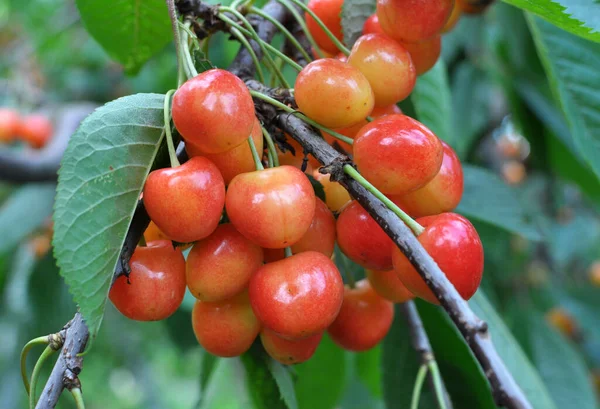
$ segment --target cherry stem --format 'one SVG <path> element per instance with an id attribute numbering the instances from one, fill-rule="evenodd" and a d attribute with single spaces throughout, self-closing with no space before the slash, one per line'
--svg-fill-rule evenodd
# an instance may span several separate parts
<path id="1" fill-rule="evenodd" d="M 248 143 L 250 147 L 255 164 L 256 168 L 256 170 L 264 170 L 264 167 L 261 161 L 261 159 L 258 153 L 251 135 L 248 139 Z"/>
<path id="2" fill-rule="evenodd" d="M 42 366 L 49 356 L 53 354 L 55 351 L 49 344 L 44 350 L 40 356 L 34 367 L 31 379 L 30 389 L 29 396 L 29 405 L 30 409 L 35 409 L 36 401 L 36 388 Z"/>
<path id="3" fill-rule="evenodd" d="M 179 23 L 183 30 L 180 34 L 181 38 L 181 46 L 183 57 L 184 62 L 185 60 L 186 73 L 188 78 L 192 78 L 198 75 L 198 73 L 192 59 L 190 52 L 188 38 L 189 34 L 188 33 L 187 26 L 183 24 Z"/>
<path id="4" fill-rule="evenodd" d="M 296 116 L 311 125 L 317 128 L 326 132 L 337 139 L 338 139 L 349 144 L 353 144 L 353 139 L 350 138 L 336 132 L 319 124 L 313 120 L 307 117 L 303 114 L 284 104 L 277 100 L 259 92 L 258 91 L 250 90 L 251 95 L 264 101 L 269 103 L 274 106 L 280 109 Z"/>
<path id="5" fill-rule="evenodd" d="M 271 154 L 273 158 L 273 165 L 276 167 L 280 166 L 279 160 L 278 158 L 277 151 L 272 138 L 270 134 L 263 125 L 262 127 L 261 125 L 262 132 L 267 144 L 268 150 Z"/>
<path id="6" fill-rule="evenodd" d="M 70 391 L 75 401 L 76 407 L 78 409 L 85 409 L 82 393 L 80 388 L 74 388 Z"/>
<path id="7" fill-rule="evenodd" d="M 270 150 L 267 150 L 267 155 L 268 167 L 271 168 L 275 167 L 274 164 L 273 156 Z"/>
<path id="8" fill-rule="evenodd" d="M 434 386 L 435 393 L 438 403 L 439 409 L 447 409 L 444 389 L 439 368 L 435 360 L 431 360 L 428 364 L 428 367 L 432 377 Z"/>
<path id="9" fill-rule="evenodd" d="M 291 257 L 293 255 L 291 247 L 286 247 L 284 250 L 285 259 L 286 258 Z"/>
<path id="10" fill-rule="evenodd" d="M 174 146 L 172 134 L 171 129 L 171 98 L 175 91 L 176 90 L 171 90 L 166 93 L 164 103 L 164 129 L 166 134 L 166 138 L 169 155 L 170 159 L 171 167 L 176 167 L 181 165 L 177 157 L 176 151 Z"/>
<path id="11" fill-rule="evenodd" d="M 30 385 L 27 376 L 26 364 L 26 360 L 28 353 L 34 346 L 39 345 L 49 345 L 49 336 L 42 336 L 31 340 L 23 347 L 20 358 L 20 366 L 23 383 L 28 395 L 30 392 Z"/>
<path id="12" fill-rule="evenodd" d="M 265 82 L 264 74 L 262 70 L 262 67 L 258 58 L 254 50 L 248 41 L 243 35 L 237 28 L 231 27 L 230 31 L 240 42 L 246 49 L 250 55 L 251 58 L 256 69 L 257 74 L 260 82 Z"/>
<path id="13" fill-rule="evenodd" d="M 316 42 L 309 31 L 304 18 L 299 13 L 295 6 L 291 5 L 287 0 L 276 0 L 281 4 L 293 15 L 296 21 L 300 26 L 305 35 L 306 35 L 307 39 L 313 48 L 319 58 L 324 58 L 325 56 L 321 49 Z"/>
<path id="14" fill-rule="evenodd" d="M 366 189 L 380 200 L 404 222 L 413 232 L 418 237 L 425 229 L 382 193 L 358 172 L 355 168 L 350 165 L 344 165 L 343 169 L 346 174 L 359 183 Z"/>
<path id="15" fill-rule="evenodd" d="M 418 409 L 421 392 L 424 382 L 428 370 L 428 366 L 423 364 L 419 369 L 414 385 L 413 392 L 410 409 Z"/>

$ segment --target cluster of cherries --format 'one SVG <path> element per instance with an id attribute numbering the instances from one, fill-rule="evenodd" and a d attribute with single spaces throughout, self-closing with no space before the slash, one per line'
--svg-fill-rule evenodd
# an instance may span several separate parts
<path id="1" fill-rule="evenodd" d="M 53 127 L 51 122 L 46 116 L 39 114 L 33 114 L 25 116 L 21 116 L 16 110 L 8 108 L 0 108 L 0 143 L 8 144 L 20 139 L 35 149 L 40 149 L 44 147 L 52 137 L 53 131 Z"/>
<path id="2" fill-rule="evenodd" d="M 390 328 L 394 313 L 393 303 L 419 297 L 434 303 L 440 303 L 417 272 L 373 218 L 336 182 L 317 172 L 318 162 L 310 157 L 308 170 L 302 158 L 289 152 L 279 152 L 280 166 L 258 170 L 253 149 L 263 158 L 263 131 L 255 114 L 253 100 L 243 81 L 225 70 L 211 69 L 185 82 L 173 96 L 172 112 L 173 123 L 184 139 L 190 159 L 182 165 L 149 173 L 143 191 L 143 200 L 152 222 L 145 234 L 147 245 L 138 247 L 130 260 L 131 275 L 117 278 L 109 294 L 113 303 L 127 317 L 138 320 L 161 320 L 172 314 L 182 302 L 187 287 L 197 300 L 192 312 L 192 326 L 199 343 L 212 354 L 227 357 L 243 354 L 259 336 L 266 351 L 275 359 L 288 365 L 311 358 L 325 331 L 342 347 L 356 352 L 370 349 L 382 340 Z M 306 116 L 353 139 L 353 144 L 334 145 L 352 155 L 361 174 L 422 226 L 418 239 L 463 298 L 469 299 L 479 287 L 483 269 L 483 248 L 476 230 L 466 218 L 450 212 L 459 204 L 463 190 L 462 166 L 455 152 L 421 123 L 401 113 L 395 104 L 410 94 L 419 70 L 404 47 L 386 34 L 366 34 L 356 42 L 346 62 L 328 58 L 313 61 L 299 73 L 294 90 L 298 109 Z M 346 287 L 332 258 L 336 242 L 345 256 L 366 269 L 366 278 Z M 444 18 L 427 7 L 431 22 L 406 25 L 420 38 L 435 35 L 444 25 L 452 9 L 451 0 Z M 311 173 L 323 184 L 326 202 L 316 197 L 307 173 Z M 175 248 L 171 241 L 194 244 L 185 260 L 180 246 Z M 396 13 L 394 8 L 380 1 L 378 16 Z M 298 153 L 301 145 L 287 138 Z M 429 0 L 425 4 L 441 4 L 447 1 Z M 326 140 L 333 141 L 333 136 L 323 133 Z M 325 15 L 320 15 L 327 24 L 331 20 Z M 390 0 L 397 3 L 413 3 L 402 0 Z M 439 28 L 425 30 L 435 23 Z"/>

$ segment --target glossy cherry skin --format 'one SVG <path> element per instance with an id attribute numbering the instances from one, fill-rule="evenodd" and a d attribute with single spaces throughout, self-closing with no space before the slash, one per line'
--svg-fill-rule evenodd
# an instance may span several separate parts
<path id="1" fill-rule="evenodd" d="M 379 271 L 371 270 L 366 270 L 367 279 L 368 279 L 373 289 L 382 297 L 390 301 L 397 303 L 402 303 L 414 298 L 414 294 L 411 293 L 402 282 L 394 270 Z"/>
<path id="2" fill-rule="evenodd" d="M 374 95 L 368 80 L 357 68 L 335 59 L 320 59 L 309 64 L 298 74 L 295 84 L 295 98 L 301 112 L 322 125 L 331 128 L 349 127 L 365 119 L 371 112 L 374 106 Z"/>
<path id="3" fill-rule="evenodd" d="M 309 9 L 315 13 L 338 40 L 343 41 L 343 36 L 341 24 L 341 12 L 343 0 L 310 0 L 307 5 Z M 336 54 L 339 50 L 336 46 L 314 19 L 307 13 L 305 13 L 306 24 L 309 31 L 318 46 L 328 53 Z"/>
<path id="4" fill-rule="evenodd" d="M 399 206 L 407 213 L 413 217 L 421 217 L 439 214 L 453 210 L 459 203 L 462 197 L 464 181 L 462 166 L 458 157 L 454 151 L 449 145 L 442 141 L 444 155 L 442 165 L 437 175 L 423 187 L 407 194 L 396 196 L 390 196 L 390 199 Z"/>
<path id="5" fill-rule="evenodd" d="M 359 69 L 369 81 L 375 97 L 375 106 L 386 107 L 394 104 L 406 98 L 413 90 L 416 80 L 416 71 L 409 53 L 406 48 L 386 35 L 378 34 L 367 34 L 358 38 L 353 47 L 347 61 L 351 65 Z"/>
<path id="6" fill-rule="evenodd" d="M 266 264 L 253 274 L 249 286 L 250 301 L 253 309 L 260 322 L 266 327 L 287 339 L 302 339 L 323 332 L 333 321 L 336 317 L 342 304 L 344 289 L 342 278 L 334 263 L 327 257 L 321 253 L 308 251 L 272 263 Z"/>
<path id="7" fill-rule="evenodd" d="M 251 276 L 263 263 L 263 252 L 261 248 L 243 236 L 230 224 L 221 224 L 211 235 L 195 244 L 189 254 L 186 263 L 186 282 L 191 293 L 200 300 L 212 302 L 224 300 L 242 292 L 247 286 Z"/>
<path id="8" fill-rule="evenodd" d="M 211 354 L 222 357 L 232 357 L 241 355 L 248 350 L 258 335 L 261 327 L 259 322 L 253 312 L 249 302 L 247 292 L 243 292 L 232 298 L 217 302 L 196 301 L 192 313 L 192 325 L 195 336 L 202 347 Z"/>
<path id="9" fill-rule="evenodd" d="M 39 114 L 33 114 L 20 119 L 18 130 L 18 135 L 34 149 L 42 149 L 50 140 L 54 131 L 52 123 L 46 116 Z"/>
<path id="10" fill-rule="evenodd" d="M 315 209 L 315 195 L 311 184 L 307 177 L 299 170 L 290 166 L 279 167 L 241 174 L 235 177 L 229 185 L 226 198 L 226 208 L 229 219 L 240 233 L 262 247 L 269 248 L 283 248 L 293 245 L 306 233 L 312 222 Z"/>
<path id="11" fill-rule="evenodd" d="M 254 105 L 250 94 L 246 86 L 238 77 L 222 69 L 210 69 L 185 82 L 176 92 L 173 97 L 172 116 L 176 127 L 186 141 L 190 142 L 206 153 L 220 153 L 231 149 L 245 142 L 250 135 L 255 122 Z"/>
<path id="12" fill-rule="evenodd" d="M 353 351 L 363 351 L 373 348 L 383 339 L 390 329 L 394 315 L 393 303 L 383 298 L 375 292 L 367 280 L 358 281 L 355 288 L 345 287 L 344 300 L 338 316 L 328 329 L 329 334 L 333 341 L 345 349 Z"/>
<path id="13" fill-rule="evenodd" d="M 225 152 L 213 154 L 205 153 L 198 147 L 189 142 L 186 142 L 186 150 L 190 157 L 201 156 L 205 157 L 215 164 L 223 177 L 225 184 L 229 184 L 234 177 L 241 173 L 250 172 L 255 170 L 255 164 L 250 147 L 247 141 Z M 256 118 L 255 120 L 251 135 L 256 148 L 259 153 L 263 151 L 263 136 L 260 122 Z"/>
<path id="14" fill-rule="evenodd" d="M 376 13 L 372 15 L 365 21 L 363 28 L 363 34 L 371 34 L 373 33 L 378 34 L 382 34 L 386 35 L 381 26 L 379 22 L 379 19 Z"/>
<path id="15" fill-rule="evenodd" d="M 261 342 L 267 353 L 274 359 L 283 364 L 289 365 L 304 362 L 311 358 L 316 350 L 322 338 L 323 333 L 319 333 L 303 339 L 295 340 L 289 340 L 281 337 L 267 328 L 263 328 L 260 334 Z"/>
<path id="16" fill-rule="evenodd" d="M 415 66 L 417 75 L 421 75 L 431 69 L 435 64 L 439 58 L 441 53 L 441 35 L 437 35 L 429 39 L 414 43 L 404 42 L 401 43 L 408 51 Z"/>
<path id="17" fill-rule="evenodd" d="M 0 108 L 0 142 L 4 142 L 4 143 L 13 141 L 17 135 L 20 125 L 20 117 L 18 113 L 14 110 L 7 108 Z"/>
<path id="18" fill-rule="evenodd" d="M 322 184 L 325 193 L 326 203 L 329 209 L 333 212 L 337 212 L 341 210 L 343 206 L 352 199 L 346 189 L 340 183 L 331 181 L 329 174 L 321 174 L 317 169 L 312 173 L 316 180 Z"/>
<path id="19" fill-rule="evenodd" d="M 143 199 L 147 211 L 150 217 L 164 234 L 178 242 L 187 243 L 202 239 L 210 235 L 216 228 L 221 216 L 225 199 L 225 187 L 223 179 L 216 166 L 209 160 L 203 157 L 195 157 L 178 167 L 159 169 L 150 173 L 144 186 Z"/>
<path id="20" fill-rule="evenodd" d="M 443 156 L 443 150 L 440 140 L 426 127 L 416 120 L 404 115 L 389 115 L 376 119 L 362 128 L 356 137 L 353 146 L 354 160 L 361 174 L 382 192 L 390 194 L 404 194 L 422 187 L 436 175 L 441 167 Z"/>
<path id="21" fill-rule="evenodd" d="M 418 237 L 419 241 L 445 274 L 461 296 L 466 300 L 470 299 L 478 288 L 482 277 L 484 262 L 484 254 L 481 241 L 473 225 L 464 217 L 454 213 L 444 213 L 439 215 L 424 217 L 416 220 L 426 229 Z M 440 303 L 408 260 L 396 246 L 392 254 L 394 269 L 402 281 L 413 294 L 434 304 Z"/>
<path id="22" fill-rule="evenodd" d="M 371 269 L 384 270 L 392 268 L 391 250 L 395 245 L 383 230 L 358 202 L 353 201 L 345 207 L 344 207 L 337 220 L 336 224 L 338 245 L 344 254 L 356 263 L 366 268 Z"/>
<path id="23" fill-rule="evenodd" d="M 153 321 L 165 319 L 174 313 L 182 302 L 185 292 L 185 261 L 180 249 L 174 249 L 170 241 L 161 240 L 148 243 L 148 247 L 137 247 L 132 256 L 129 263 L 131 270 L 129 277 L 121 276 L 116 279 L 109 293 L 109 298 L 115 306 L 122 314 L 131 319 L 141 321 Z"/>
<path id="24" fill-rule="evenodd" d="M 377 13 L 380 25 L 386 34 L 398 41 L 416 42 L 428 39 L 440 33 L 451 13 L 454 1 L 452 0 L 377 0 Z"/>

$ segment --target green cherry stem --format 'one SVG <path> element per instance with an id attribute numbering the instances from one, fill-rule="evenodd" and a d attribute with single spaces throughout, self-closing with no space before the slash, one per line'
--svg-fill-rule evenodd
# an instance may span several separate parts
<path id="1" fill-rule="evenodd" d="M 350 144 L 354 143 L 352 139 L 319 124 L 313 120 L 305 116 L 305 115 L 270 97 L 257 91 L 250 90 L 251 95 L 262 100 L 271 104 L 280 109 L 296 116 L 300 118 L 304 121 L 315 127 L 328 133 L 335 138 Z"/>
<path id="2" fill-rule="evenodd" d="M 324 58 L 325 56 L 321 49 L 316 42 L 310 33 L 304 19 L 300 14 L 296 8 L 296 7 L 289 3 L 288 0 L 279 0 L 277 1 L 287 8 L 294 17 L 296 21 L 300 26 L 302 30 L 305 34 L 309 42 L 313 48 L 319 58 Z"/>
<path id="3" fill-rule="evenodd" d="M 291 257 L 293 255 L 291 247 L 290 248 L 289 246 L 284 249 L 284 254 L 285 258 Z"/>
<path id="4" fill-rule="evenodd" d="M 23 383 L 28 394 L 30 393 L 30 385 L 27 376 L 26 364 L 26 360 L 28 353 L 34 346 L 39 345 L 49 345 L 49 336 L 45 336 L 41 336 L 31 340 L 23 347 L 20 358 L 20 367 Z"/>
<path id="5" fill-rule="evenodd" d="M 267 150 L 267 155 L 268 167 L 271 168 L 275 167 L 274 165 L 274 161 L 273 156 L 271 150 Z"/>
<path id="6" fill-rule="evenodd" d="M 421 392 L 426 375 L 428 370 L 428 366 L 424 364 L 419 369 L 415 382 L 412 396 L 410 409 L 418 409 Z"/>
<path id="7" fill-rule="evenodd" d="M 428 363 L 429 370 L 433 379 L 434 388 L 436 397 L 438 402 L 439 409 L 447 409 L 445 395 L 442 382 L 440 371 L 436 361 L 433 360 Z"/>
<path id="8" fill-rule="evenodd" d="M 262 132 L 265 140 L 266 140 L 268 151 L 270 152 L 273 157 L 273 163 L 275 167 L 276 167 L 280 166 L 276 148 L 274 144 L 273 140 L 270 134 L 266 129 L 265 127 L 261 126 Z"/>
<path id="9" fill-rule="evenodd" d="M 250 147 L 255 164 L 256 168 L 256 170 L 264 170 L 264 167 L 253 140 L 251 136 L 248 139 L 248 143 Z"/>
<path id="10" fill-rule="evenodd" d="M 170 159 L 171 167 L 176 167 L 181 165 L 177 157 L 176 152 L 174 145 L 173 140 L 171 129 L 171 98 L 175 91 L 176 90 L 171 90 L 166 93 L 164 103 L 164 129 L 166 134 L 166 138 L 169 155 Z"/>
<path id="11" fill-rule="evenodd" d="M 198 73 L 193 62 L 190 52 L 188 37 L 188 30 L 185 30 L 186 26 L 182 24 L 179 25 L 185 29 L 180 33 L 181 41 L 181 46 L 183 57 L 185 63 L 186 71 L 188 78 L 192 78 L 198 75 Z"/>
<path id="12" fill-rule="evenodd" d="M 346 174 L 359 183 L 380 200 L 391 210 L 413 231 L 416 236 L 420 235 L 424 230 L 424 228 L 408 215 L 381 192 L 359 173 L 355 168 L 350 165 L 344 165 L 343 169 Z"/>
<path id="13" fill-rule="evenodd" d="M 75 401 L 76 407 L 78 409 L 85 409 L 85 405 L 83 399 L 82 393 L 80 388 L 74 388 L 70 391 Z"/>
<path id="14" fill-rule="evenodd" d="M 248 41 L 241 32 L 237 28 L 231 27 L 230 31 L 240 42 L 246 49 L 250 55 L 257 72 L 258 77 L 260 82 L 264 83 L 265 79 L 261 64 L 256 54 Z"/>
<path id="15" fill-rule="evenodd" d="M 36 388 L 42 366 L 49 356 L 53 354 L 55 351 L 51 346 L 47 346 L 42 353 L 39 358 L 34 367 L 32 375 L 29 396 L 29 405 L 30 409 L 35 409 L 36 401 Z"/>

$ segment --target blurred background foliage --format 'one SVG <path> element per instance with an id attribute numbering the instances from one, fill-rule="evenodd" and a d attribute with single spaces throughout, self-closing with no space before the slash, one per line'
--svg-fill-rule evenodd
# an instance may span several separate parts
<path id="1" fill-rule="evenodd" d="M 514 189 L 517 205 L 523 208 L 543 240 L 532 241 L 503 229 L 501 223 L 474 221 L 484 243 L 486 262 L 482 288 L 491 304 L 529 358 L 558 408 L 596 408 L 600 377 L 600 183 L 576 151 L 565 118 L 554 101 L 523 12 L 499 2 L 482 17 L 463 17 L 455 30 L 443 37 L 443 59 L 447 67 L 451 94 L 451 126 L 456 137 L 455 148 L 466 162 L 486 167 Z M 85 31 L 73 0 L 6 0 L 0 3 L 0 103 L 25 113 L 41 110 L 54 113 L 62 104 L 86 100 L 101 104 L 122 96 L 140 92 L 163 93 L 177 84 L 174 48 L 170 44 L 153 57 L 136 75 L 128 76 Z M 141 323 L 127 320 L 108 305 L 102 329 L 86 357 L 81 379 L 88 408 L 248 408 L 253 400 L 248 386 L 261 379 L 247 379 L 240 359 L 213 359 L 196 344 L 189 322 L 193 300 L 187 297 L 181 309 L 165 322 Z M 18 352 L 29 339 L 59 330 L 74 314 L 76 308 L 56 268 L 49 243 L 54 184 L 45 183 L 19 186 L 0 183 L 0 401 L 5 408 L 25 407 L 26 398 L 19 375 Z M 300 409 L 341 408 L 348 409 L 403 408 L 419 364 L 407 340 L 406 326 L 399 317 L 384 344 L 364 354 L 345 353 L 326 338 L 313 359 L 294 368 Z M 468 350 L 444 314 L 436 307 L 418 303 L 444 376 L 457 408 L 493 407 L 484 382 L 478 392 L 460 396 L 460 389 L 482 382 Z M 240 47 L 221 33 L 210 42 L 210 59 L 216 66 L 227 67 Z M 74 408 L 71 397 L 64 394 L 58 407 Z M 434 408 L 432 396 L 423 397 L 421 408 Z M 410 99 L 401 105 L 408 114 L 416 112 Z M 516 342 L 496 336 L 496 344 Z M 506 362 L 518 372 L 522 362 Z M 484 307 L 475 299 L 475 311 Z"/>

